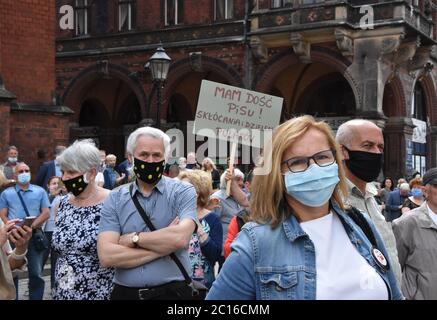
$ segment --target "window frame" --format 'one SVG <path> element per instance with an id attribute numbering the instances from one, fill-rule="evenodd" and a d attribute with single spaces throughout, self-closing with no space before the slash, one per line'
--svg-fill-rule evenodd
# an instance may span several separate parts
<path id="1" fill-rule="evenodd" d="M 89 15 L 89 9 L 90 5 L 88 0 L 75 0 L 75 30 L 75 36 L 79 37 L 89 35 L 88 21 Z M 79 32 L 79 15 L 83 15 L 84 27 L 84 31 L 80 33 Z M 79 1 L 83 1 L 83 4 L 81 5 L 78 4 Z"/>
<path id="2" fill-rule="evenodd" d="M 118 32 L 127 32 L 131 31 L 135 29 L 134 24 L 135 4 L 135 0 L 118 0 Z M 128 7 L 127 26 L 128 27 L 124 29 L 121 27 L 123 27 L 121 23 L 121 16 L 122 12 L 121 8 L 127 5 Z"/>
<path id="3" fill-rule="evenodd" d="M 234 1 L 232 0 L 214 0 L 213 5 L 213 20 L 216 21 L 223 21 L 230 20 L 234 19 L 235 14 L 234 11 Z M 218 1 L 223 1 L 225 2 L 224 17 L 217 18 L 217 5 Z M 232 16 L 229 17 L 228 14 L 228 10 L 229 6 L 232 6 Z"/>
<path id="4" fill-rule="evenodd" d="M 294 6 L 294 1 L 292 0 L 271 0 L 270 4 L 270 8 L 272 9 L 289 8 Z M 279 6 L 275 6 L 275 2 L 278 1 L 280 2 Z M 286 1 L 288 2 L 285 2 Z"/>
<path id="5" fill-rule="evenodd" d="M 183 24 L 184 18 L 183 13 L 183 0 L 163 0 L 163 10 L 164 26 L 167 27 L 171 26 L 175 26 Z M 174 11 L 171 16 L 173 17 L 173 23 L 169 23 L 168 19 L 169 15 L 168 8 L 168 2 L 170 1 L 174 1 Z M 179 12 L 179 10 L 182 10 L 182 12 Z"/>

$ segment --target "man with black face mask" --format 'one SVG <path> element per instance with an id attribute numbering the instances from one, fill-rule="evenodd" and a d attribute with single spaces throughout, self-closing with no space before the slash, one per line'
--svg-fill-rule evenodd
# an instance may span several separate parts
<path id="1" fill-rule="evenodd" d="M 368 214 L 373 221 L 384 242 L 389 255 L 390 267 L 394 270 L 399 286 L 401 283 L 401 269 L 399 263 L 395 239 L 392 228 L 390 223 L 386 222 L 375 199 L 377 192 L 376 188 L 371 182 L 376 180 L 382 168 L 384 145 L 384 141 L 381 129 L 372 122 L 367 120 L 355 119 L 342 124 L 338 129 L 336 139 L 341 148 L 344 161 L 344 165 L 349 191 L 349 195 L 346 202 L 350 205 L 355 207 Z"/>
<path id="2" fill-rule="evenodd" d="M 114 288 L 111 299 L 116 300 L 124 299 L 137 300 L 187 299 L 192 297 L 192 292 L 182 272 L 183 268 L 190 274 L 190 266 L 187 248 L 196 225 L 197 214 L 196 191 L 191 184 L 163 176 L 164 166 L 170 152 L 170 138 L 160 130 L 149 127 L 141 127 L 130 135 L 127 142 L 127 151 L 130 163 L 133 163 L 133 171 L 137 180 L 113 190 L 103 205 L 98 241 L 98 254 L 102 267 L 115 267 Z M 172 258 L 175 256 L 179 261 L 181 270 Z M 147 217 L 151 221 L 146 223 Z"/>

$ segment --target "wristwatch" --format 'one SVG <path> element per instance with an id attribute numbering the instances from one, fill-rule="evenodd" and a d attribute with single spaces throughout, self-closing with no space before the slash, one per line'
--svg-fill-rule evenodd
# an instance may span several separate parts
<path id="1" fill-rule="evenodd" d="M 139 236 L 139 232 L 135 232 L 131 239 L 133 244 L 136 246 L 138 246 Z"/>

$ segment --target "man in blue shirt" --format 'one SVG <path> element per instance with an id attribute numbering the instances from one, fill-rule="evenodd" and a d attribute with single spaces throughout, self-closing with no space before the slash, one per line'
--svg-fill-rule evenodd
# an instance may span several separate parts
<path id="1" fill-rule="evenodd" d="M 61 177 L 62 176 L 61 172 L 60 167 L 56 160 L 56 157 L 60 155 L 66 148 L 65 146 L 56 146 L 54 153 L 55 159 L 50 161 L 44 162 L 42 166 L 40 168 L 37 174 L 37 176 L 35 180 L 36 185 L 38 185 L 45 189 L 47 189 L 48 180 L 53 176 Z"/>
<path id="2" fill-rule="evenodd" d="M 104 204 L 102 209 L 98 242 L 98 254 L 102 267 L 115 267 L 114 288 L 111 299 L 186 299 L 191 292 L 185 283 L 181 270 L 169 256 L 172 252 L 178 257 L 186 271 L 190 274 L 190 266 L 187 248 L 196 224 L 196 192 L 193 186 L 187 183 L 171 179 L 162 175 L 166 160 L 170 152 L 170 138 L 160 130 L 149 127 L 142 127 L 132 133 L 127 142 L 127 151 L 130 162 L 134 164 L 135 182 L 113 189 Z M 157 230 L 151 232 L 133 203 L 132 195 L 137 197 L 140 204 Z"/>
<path id="3" fill-rule="evenodd" d="M 408 183 L 402 183 L 399 188 L 395 189 L 395 190 L 390 192 L 385 208 L 387 212 L 386 221 L 390 222 L 398 218 L 402 215 L 401 209 L 403 204 L 410 194 L 410 188 Z"/>
<path id="4" fill-rule="evenodd" d="M 118 172 L 114 169 L 116 162 L 116 156 L 112 154 L 108 154 L 105 161 L 106 166 L 103 172 L 104 179 L 104 183 L 103 187 L 110 190 L 114 189 L 117 186 L 121 184 L 125 177 L 125 174 L 123 173 L 122 172 L 121 177 Z"/>
<path id="5" fill-rule="evenodd" d="M 30 216 L 35 216 L 36 218 L 31 225 L 32 229 L 40 228 L 44 222 L 50 217 L 49 208 L 49 200 L 46 191 L 38 186 L 29 183 L 31 176 L 29 167 L 24 163 L 18 163 L 15 167 L 14 178 L 18 183 L 14 186 L 8 188 L 1 193 L 0 198 L 0 217 L 4 223 L 12 219 L 25 219 L 27 216 L 26 211 L 20 199 L 20 194 Z M 41 276 L 43 265 L 43 257 L 44 251 L 39 251 L 35 245 L 35 239 L 33 236 L 29 242 L 27 256 L 28 261 L 29 283 L 29 300 L 42 300 L 44 292 L 45 283 Z M 17 290 L 17 298 L 18 296 L 18 279 L 14 279 Z"/>

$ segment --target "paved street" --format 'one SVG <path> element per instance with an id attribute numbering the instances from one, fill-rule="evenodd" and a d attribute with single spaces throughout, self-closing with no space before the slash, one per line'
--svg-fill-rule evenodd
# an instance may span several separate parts
<path id="1" fill-rule="evenodd" d="M 19 282 L 19 300 L 28 300 L 29 298 L 27 273 L 25 273 L 22 278 L 21 276 Z M 45 285 L 44 300 L 51 300 L 50 279 L 50 266 L 46 265 L 44 269 L 43 276 L 44 282 L 45 280 Z"/>

